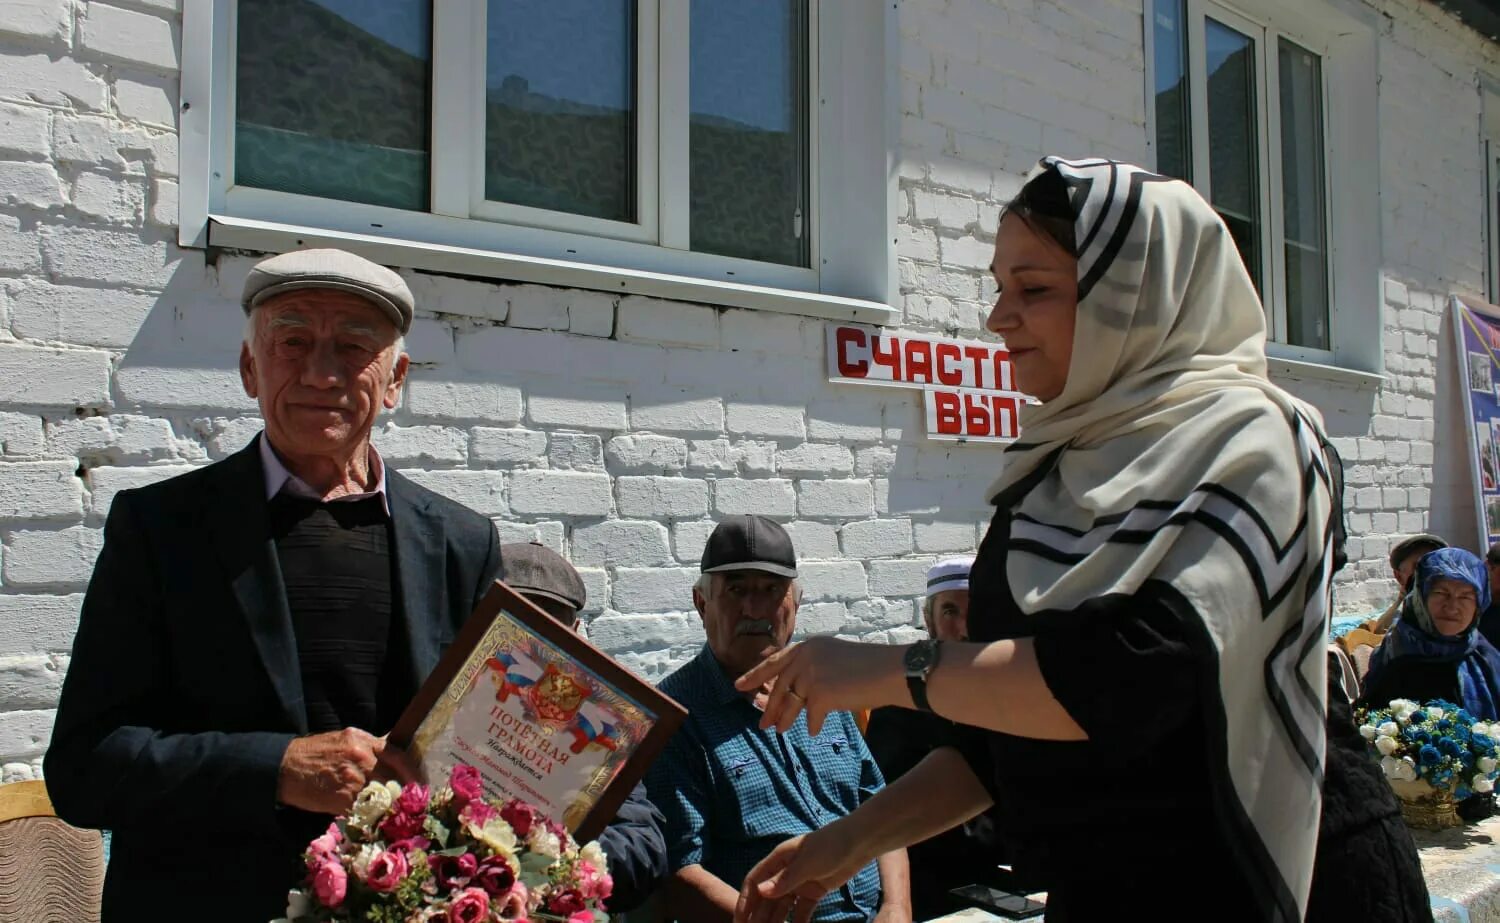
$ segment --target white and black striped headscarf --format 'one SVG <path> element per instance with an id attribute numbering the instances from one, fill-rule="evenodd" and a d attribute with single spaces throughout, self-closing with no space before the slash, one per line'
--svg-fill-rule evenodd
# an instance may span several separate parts
<path id="1" fill-rule="evenodd" d="M 1325 642 L 1330 590 L 1332 507 L 1319 413 L 1273 385 L 1266 376 L 1264 312 L 1225 224 L 1190 185 L 1112 161 L 1046 159 L 1037 170 L 1056 170 L 1067 183 L 1077 221 L 1079 300 L 1071 366 L 1063 393 L 1051 402 L 1022 409 L 1022 440 L 1006 451 L 1006 468 L 989 493 L 992 499 L 1055 457 L 1055 463 L 1015 507 L 1007 568 L 1008 584 L 1026 614 L 1070 611 L 1098 597 L 1143 593 L 1167 599 L 1202 623 L 1201 649 L 1210 691 L 1203 704 L 1217 817 L 1269 920 L 1299 920 L 1307 904 L 1320 814 L 1325 735 Z"/>

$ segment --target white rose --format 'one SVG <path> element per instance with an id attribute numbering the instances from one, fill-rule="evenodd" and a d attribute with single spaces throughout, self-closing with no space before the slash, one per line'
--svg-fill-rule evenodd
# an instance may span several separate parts
<path id="1" fill-rule="evenodd" d="M 1417 777 L 1417 772 L 1415 764 L 1410 757 L 1404 757 L 1398 763 L 1396 778 L 1406 781 L 1414 781 Z"/>
<path id="2" fill-rule="evenodd" d="M 1434 720 L 1441 720 L 1444 716 L 1444 711 L 1441 707 L 1435 706 L 1430 706 L 1426 708 L 1427 715 Z"/>
<path id="3" fill-rule="evenodd" d="M 598 841 L 592 841 L 580 849 L 580 859 L 592 865 L 596 869 L 602 871 L 607 868 L 607 857 Z"/>
<path id="4" fill-rule="evenodd" d="M 1381 757 L 1380 764 L 1384 775 L 1388 778 L 1395 778 L 1398 776 L 1400 761 L 1388 755 Z"/>
<path id="5" fill-rule="evenodd" d="M 351 863 L 351 870 L 358 879 L 362 881 L 368 877 L 368 866 L 380 852 L 378 848 L 369 844 L 364 844 L 360 849 Z"/>
<path id="6" fill-rule="evenodd" d="M 1473 778 L 1472 787 L 1474 791 L 1482 794 L 1494 791 L 1494 782 L 1489 777 L 1482 775 L 1478 775 Z"/>
<path id="7" fill-rule="evenodd" d="M 293 921 L 312 916 L 314 909 L 312 900 L 306 891 L 294 889 L 288 892 L 286 912 L 286 917 Z"/>
<path id="8" fill-rule="evenodd" d="M 350 820 L 352 824 L 366 831 L 372 831 L 390 810 L 401 790 L 400 785 L 392 781 L 387 783 L 371 782 L 361 791 L 350 812 Z"/>
<path id="9" fill-rule="evenodd" d="M 1394 737 L 1399 731 L 1399 726 L 1394 722 L 1388 721 L 1381 724 L 1377 730 L 1380 735 L 1386 737 Z"/>
<path id="10" fill-rule="evenodd" d="M 1378 733 L 1377 729 L 1374 725 L 1365 724 L 1360 727 L 1359 731 L 1362 737 L 1367 740 L 1374 740 Z"/>
<path id="11" fill-rule="evenodd" d="M 1477 734 L 1486 736 L 1490 736 L 1490 727 L 1486 723 L 1475 721 L 1470 727 L 1471 734 Z"/>
<path id="12" fill-rule="evenodd" d="M 1382 755 L 1389 756 L 1397 750 L 1399 745 L 1395 738 L 1388 736 L 1382 736 L 1376 740 L 1376 748 Z"/>
<path id="13" fill-rule="evenodd" d="M 1487 774 L 1494 773 L 1500 764 L 1497 760 L 1491 757 L 1482 757 L 1477 762 L 1477 768 Z"/>
<path id="14" fill-rule="evenodd" d="M 561 854 L 561 842 L 557 836 L 539 825 L 533 828 L 528 839 L 528 847 L 531 852 L 541 855 L 550 859 L 558 859 Z"/>

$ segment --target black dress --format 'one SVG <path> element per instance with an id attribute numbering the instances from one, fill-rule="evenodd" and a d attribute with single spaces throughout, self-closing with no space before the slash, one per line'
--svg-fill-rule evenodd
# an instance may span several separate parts
<path id="1" fill-rule="evenodd" d="M 1015 851 L 1016 872 L 1048 892 L 1048 921 L 1094 920 L 1150 916 L 1155 919 L 1269 920 L 1276 911 L 1265 888 L 1253 885 L 1227 831 L 1236 820 L 1217 793 L 1227 792 L 1228 779 L 1213 779 L 1211 747 L 1223 747 L 1223 734 L 1208 725 L 1224 709 L 1204 706 L 1218 697 L 1216 652 L 1200 620 L 1168 592 L 1143 591 L 1133 596 L 1096 599 L 1074 611 L 1028 616 L 1017 607 L 1005 577 L 1012 507 L 1039 478 L 1022 481 L 997 500 L 997 511 L 971 571 L 969 633 L 974 642 L 1032 637 L 1041 672 L 1051 692 L 1090 738 L 1084 742 L 1043 741 L 968 728 L 959 737 L 959 748 L 995 800 L 995 813 Z M 1325 782 L 1323 827 L 1308 919 L 1379 921 L 1431 920 L 1417 855 L 1391 790 L 1364 751 L 1345 703 L 1336 703 Z M 1322 868 L 1330 853 L 1343 857 L 1334 875 Z"/>

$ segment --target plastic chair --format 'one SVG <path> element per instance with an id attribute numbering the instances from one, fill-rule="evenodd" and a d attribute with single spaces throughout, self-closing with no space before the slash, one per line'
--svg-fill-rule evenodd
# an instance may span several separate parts
<path id="1" fill-rule="evenodd" d="M 0 923 L 96 923 L 100 920 L 104 866 L 103 844 L 100 832 L 72 827 L 56 817 L 43 781 L 0 784 Z"/>
<path id="2" fill-rule="evenodd" d="M 1340 649 L 1353 663 L 1361 684 L 1369 670 L 1370 659 L 1383 640 L 1384 635 L 1375 633 L 1363 628 L 1355 628 L 1336 639 L 1335 643 Z"/>

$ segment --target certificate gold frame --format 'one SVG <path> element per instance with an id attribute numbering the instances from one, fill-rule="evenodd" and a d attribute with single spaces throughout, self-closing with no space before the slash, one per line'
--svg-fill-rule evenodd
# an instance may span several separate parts
<path id="1" fill-rule="evenodd" d="M 408 750 L 431 781 L 442 777 L 457 761 L 472 764 L 482 775 L 488 795 L 528 801 L 567 827 L 581 843 L 601 832 L 687 715 L 683 707 L 623 667 L 502 582 L 495 581 L 390 733 L 391 742 Z"/>

